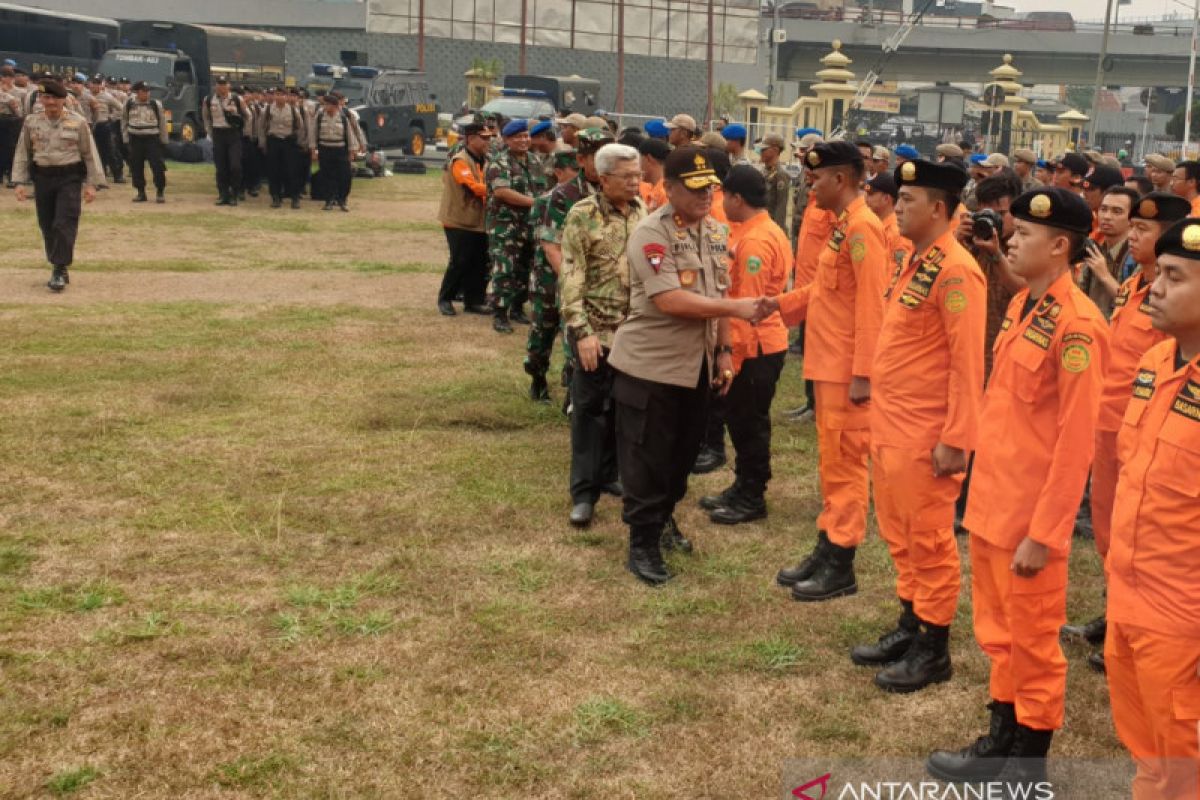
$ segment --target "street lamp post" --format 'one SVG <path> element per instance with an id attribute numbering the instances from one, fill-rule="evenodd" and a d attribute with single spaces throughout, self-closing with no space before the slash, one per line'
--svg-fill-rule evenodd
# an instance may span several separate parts
<path id="1" fill-rule="evenodd" d="M 1187 96 L 1185 102 L 1185 118 L 1184 139 L 1182 145 L 1182 155 L 1187 158 L 1191 132 L 1193 97 L 1195 85 L 1195 77 L 1197 46 L 1197 27 L 1200 22 L 1200 0 L 1195 0 L 1193 10 L 1193 19 L 1187 88 Z"/>

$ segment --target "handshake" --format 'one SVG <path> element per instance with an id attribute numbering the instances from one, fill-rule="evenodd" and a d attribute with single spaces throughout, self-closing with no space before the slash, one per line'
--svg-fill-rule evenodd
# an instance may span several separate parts
<path id="1" fill-rule="evenodd" d="M 778 297 L 763 297 L 754 298 L 739 298 L 726 301 L 731 304 L 730 314 L 725 315 L 748 321 L 752 324 L 756 324 L 779 310 Z"/>

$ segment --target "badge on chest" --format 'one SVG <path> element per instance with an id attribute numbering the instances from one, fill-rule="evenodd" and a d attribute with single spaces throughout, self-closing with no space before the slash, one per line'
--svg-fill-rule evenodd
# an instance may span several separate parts
<path id="1" fill-rule="evenodd" d="M 696 283 L 698 270 L 692 269 L 688 269 L 686 270 L 681 270 L 678 272 L 680 284 L 684 288 L 692 288 Z"/>

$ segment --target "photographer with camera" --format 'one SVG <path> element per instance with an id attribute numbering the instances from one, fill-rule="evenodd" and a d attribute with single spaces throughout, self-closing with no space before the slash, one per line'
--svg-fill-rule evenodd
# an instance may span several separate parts
<path id="1" fill-rule="evenodd" d="M 1130 215 L 1139 197 L 1134 190 L 1120 185 L 1107 189 L 1102 196 L 1097 211 L 1099 241 L 1092 239 L 1088 240 L 1080 274 L 1079 285 L 1107 318 L 1111 316 L 1115 299 L 1124 275 L 1133 271 L 1134 267 L 1129 251 Z"/>

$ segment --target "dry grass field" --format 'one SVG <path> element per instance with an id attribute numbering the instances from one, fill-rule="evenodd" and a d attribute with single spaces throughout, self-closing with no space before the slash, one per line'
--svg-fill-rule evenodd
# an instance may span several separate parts
<path id="1" fill-rule="evenodd" d="M 810 547 L 818 503 L 812 426 L 777 423 L 770 520 L 729 530 L 710 525 L 694 500 L 730 481 L 729 470 L 695 480 L 679 517 L 699 552 L 671 560 L 680 577 L 660 591 L 638 585 L 623 568 L 625 542 L 617 502 L 602 500 L 594 527 L 582 533 L 567 526 L 568 431 L 558 407 L 530 404 L 521 365 L 524 336 L 500 337 L 480 317 L 441 318 L 433 306 L 446 249 L 435 218 L 439 175 L 356 182 L 348 214 L 268 209 L 265 196 L 233 210 L 213 208 L 211 168 L 170 164 L 168 205 L 130 206 L 128 185 L 104 192 L 85 212 L 72 285 L 61 297 L 48 293 L 32 205 L 0 199 L 0 798 L 755 798 L 780 797 L 783 761 L 815 755 L 916 756 L 975 737 L 985 724 L 986 663 L 972 640 L 966 590 L 954 635 L 955 679 L 914 697 L 885 696 L 846 658 L 849 646 L 879 634 L 896 616 L 886 548 L 874 533 L 861 551 L 858 596 L 815 606 L 798 605 L 773 584 L 774 572 Z M 1103 684 L 1072 646 L 1067 730 L 1055 741 L 1058 756 L 1119 757 Z M 1099 609 L 1100 567 L 1089 542 L 1079 542 L 1073 560 L 1072 616 L 1089 617 Z M 797 364 L 789 361 L 776 410 L 794 407 L 802 395 Z"/>

